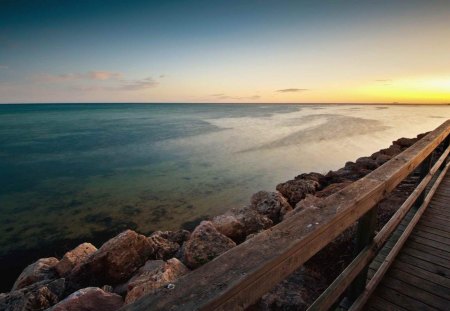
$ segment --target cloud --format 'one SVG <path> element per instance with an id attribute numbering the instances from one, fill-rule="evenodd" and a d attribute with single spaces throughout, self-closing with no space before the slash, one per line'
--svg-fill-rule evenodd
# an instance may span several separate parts
<path id="1" fill-rule="evenodd" d="M 0 65 L 0 70 L 6 69 L 10 68 L 8 66 L 4 65 Z"/>
<path id="2" fill-rule="evenodd" d="M 122 73 L 115 72 L 101 71 L 91 71 L 87 73 L 87 75 L 88 77 L 93 80 L 102 80 L 119 79 L 123 77 Z"/>
<path id="3" fill-rule="evenodd" d="M 302 92 L 310 90 L 308 89 L 292 88 L 288 88 L 284 89 L 276 90 L 276 92 L 283 93 L 301 92 Z"/>
<path id="4" fill-rule="evenodd" d="M 152 88 L 158 85 L 159 83 L 154 80 L 153 78 L 149 77 L 144 79 L 138 80 L 130 80 L 132 81 L 123 80 L 121 81 L 122 85 L 119 86 L 115 89 L 126 90 L 140 90 L 145 89 Z"/>
<path id="5" fill-rule="evenodd" d="M 50 83 L 56 83 L 68 81 L 81 80 L 98 80 L 102 81 L 107 80 L 115 80 L 119 79 L 123 77 L 122 73 L 105 71 L 91 71 L 84 73 L 68 73 L 55 75 L 49 74 L 40 74 L 32 77 L 33 82 Z"/>
<path id="6" fill-rule="evenodd" d="M 221 93 L 217 94 L 211 94 L 210 96 L 217 98 L 215 99 L 224 100 L 256 100 L 260 98 L 260 96 L 259 95 L 247 96 L 231 96 Z"/>
<path id="7" fill-rule="evenodd" d="M 378 79 L 374 81 L 378 82 L 389 82 L 393 80 L 390 79 Z"/>

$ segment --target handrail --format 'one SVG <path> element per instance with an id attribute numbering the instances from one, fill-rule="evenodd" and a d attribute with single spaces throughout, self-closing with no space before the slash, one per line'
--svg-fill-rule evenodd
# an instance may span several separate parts
<path id="1" fill-rule="evenodd" d="M 164 288 L 123 308 L 125 310 L 242 310 L 256 302 L 259 298 L 288 276 L 370 210 L 389 193 L 406 177 L 419 166 L 450 133 L 450 119 L 406 150 L 366 176 L 338 192 L 324 199 L 319 207 L 306 209 L 248 240 L 181 278 L 177 280 L 173 289 Z"/>
<path id="2" fill-rule="evenodd" d="M 430 171 L 411 194 L 383 227 L 377 235 L 373 238 L 372 242 L 363 249 L 358 255 L 321 295 L 314 302 L 308 309 L 308 311 L 317 310 L 328 310 L 344 292 L 351 283 L 363 270 L 371 261 L 382 247 L 401 221 L 406 215 L 428 185 L 436 173 L 445 161 L 450 151 L 449 146 L 434 165 Z"/>
<path id="3" fill-rule="evenodd" d="M 430 190 L 421 206 L 417 211 L 413 218 L 410 222 L 389 253 L 370 281 L 367 285 L 365 290 L 355 301 L 352 305 L 349 311 L 358 311 L 362 309 L 370 296 L 374 291 L 376 287 L 379 283 L 391 265 L 403 246 L 415 227 L 428 206 L 433 196 L 441 182 L 445 176 L 450 166 L 450 162 L 447 163 Z"/>

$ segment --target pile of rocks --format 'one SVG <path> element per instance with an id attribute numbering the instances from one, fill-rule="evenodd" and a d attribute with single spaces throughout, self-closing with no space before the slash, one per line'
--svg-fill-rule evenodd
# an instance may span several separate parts
<path id="1" fill-rule="evenodd" d="M 10 292 L 0 294 L 0 310 L 7 310 L 72 310 L 115 310 L 153 292 L 161 287 L 172 286 L 176 279 L 182 276 L 189 277 L 189 271 L 195 269 L 262 231 L 267 229 L 312 203 L 320 206 L 317 202 L 341 189 L 375 169 L 411 145 L 424 135 L 420 135 L 415 139 L 398 139 L 393 145 L 370 156 L 346 163 L 344 168 L 323 175 L 318 173 L 303 174 L 277 186 L 275 192 L 261 191 L 253 195 L 249 205 L 231 210 L 224 214 L 202 222 L 191 232 L 185 230 L 175 231 L 158 231 L 147 237 L 130 230 L 125 231 L 105 243 L 98 249 L 90 243 L 84 243 L 67 253 L 59 260 L 53 257 L 40 259 L 24 269 L 14 284 Z M 331 267 L 338 262 L 341 269 L 343 255 L 348 257 L 351 252 L 351 233 L 339 238 L 271 292 L 264 296 L 255 307 L 265 310 L 293 308 L 297 310 L 305 308 L 329 282 L 329 273 L 320 267 L 325 264 Z M 329 255 L 325 258 L 320 254 L 325 252 Z"/>

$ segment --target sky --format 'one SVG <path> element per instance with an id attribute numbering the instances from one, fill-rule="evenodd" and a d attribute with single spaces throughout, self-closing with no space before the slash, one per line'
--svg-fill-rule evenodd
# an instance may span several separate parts
<path id="1" fill-rule="evenodd" d="M 209 1 L 61 0 L 0 0 L 0 103 L 130 102 L 261 103 L 450 103 L 450 1 L 381 0 L 377 1 L 285 1 L 281 0 Z"/>

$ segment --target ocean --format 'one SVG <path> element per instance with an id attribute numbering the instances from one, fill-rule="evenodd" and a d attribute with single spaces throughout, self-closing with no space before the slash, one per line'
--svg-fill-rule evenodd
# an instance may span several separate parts
<path id="1" fill-rule="evenodd" d="M 340 168 L 347 162 L 389 146 L 398 137 L 414 137 L 420 133 L 432 130 L 450 117 L 450 106 L 349 105 L 177 104 L 29 104 L 23 105 L 0 105 L 0 271 L 5 277 L 0 286 L 0 291 L 9 289 L 12 281 L 24 266 L 43 256 L 59 256 L 82 241 L 93 241 L 96 246 L 127 227 L 147 235 L 156 230 L 193 229 L 200 220 L 222 213 L 231 208 L 248 204 L 252 194 L 260 190 L 274 191 L 277 184 L 292 178 L 301 173 L 313 171 L 323 173 Z"/>

